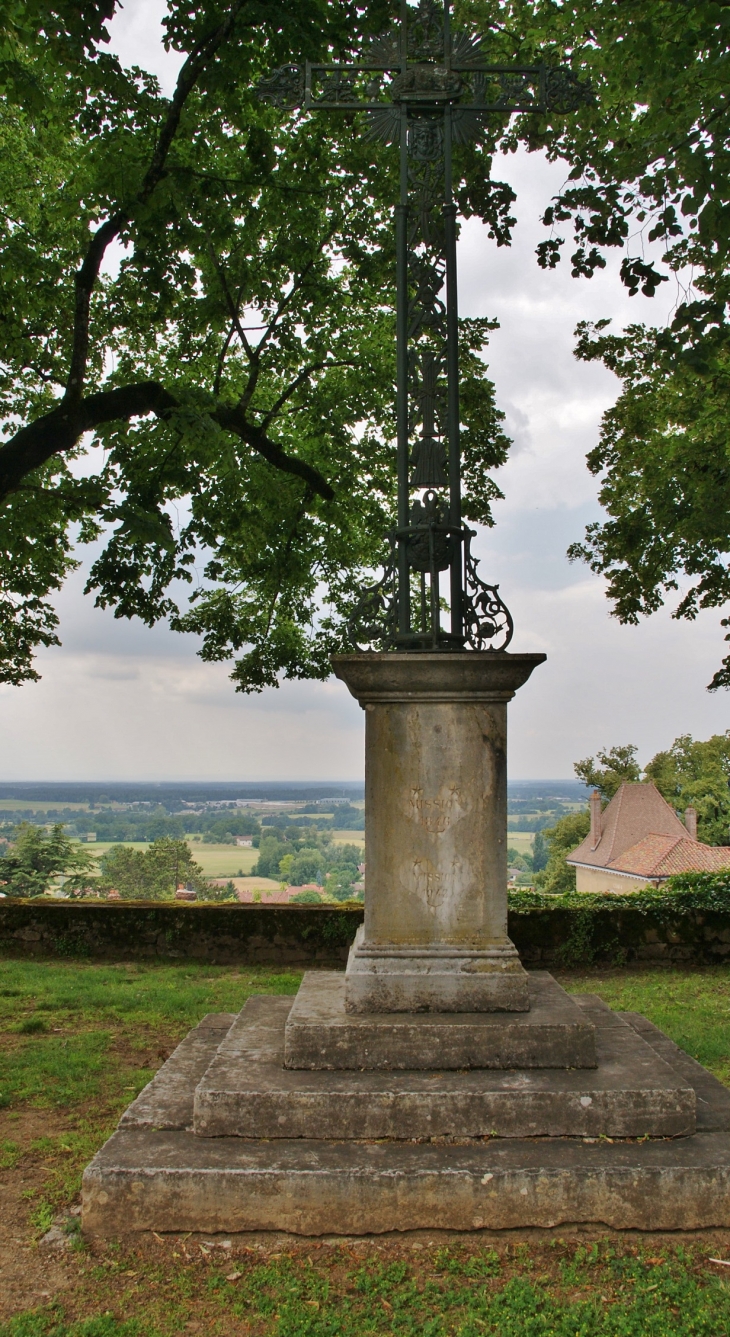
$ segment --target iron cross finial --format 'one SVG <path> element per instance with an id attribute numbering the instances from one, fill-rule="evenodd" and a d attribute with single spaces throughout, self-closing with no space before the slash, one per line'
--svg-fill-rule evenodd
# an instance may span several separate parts
<path id="1" fill-rule="evenodd" d="M 396 207 L 398 517 L 390 536 L 390 557 L 380 582 L 364 591 L 350 623 L 356 645 L 405 650 L 462 649 L 505 649 L 512 636 L 512 620 L 495 587 L 480 580 L 469 547 L 475 532 L 462 522 L 460 447 L 456 251 L 457 223 L 452 194 L 452 147 L 480 137 L 490 115 L 573 111 L 594 98 L 589 86 L 564 67 L 489 65 L 479 35 L 451 28 L 449 0 L 400 0 L 398 20 L 365 48 L 360 61 L 283 66 L 258 85 L 259 98 L 285 110 L 363 111 L 368 119 L 367 138 L 401 146 L 400 202 Z M 450 571 L 450 629 L 441 626 L 439 576 Z M 420 584 L 419 596 L 412 600 L 411 572 Z"/>

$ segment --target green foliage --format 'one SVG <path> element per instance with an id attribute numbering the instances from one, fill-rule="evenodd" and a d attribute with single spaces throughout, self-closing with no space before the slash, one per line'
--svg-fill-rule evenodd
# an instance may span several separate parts
<path id="1" fill-rule="evenodd" d="M 330 653 L 344 645 L 346 616 L 364 574 L 379 562 L 394 502 L 394 251 L 392 206 L 397 197 L 398 152 L 372 148 L 357 117 L 287 115 L 259 102 L 253 90 L 260 76 L 283 62 L 348 57 L 392 17 L 387 0 L 268 0 L 227 0 L 221 7 L 170 1 L 164 27 L 173 47 L 185 56 L 174 97 L 165 98 L 152 75 L 124 70 L 104 46 L 103 24 L 67 19 L 83 38 L 49 41 L 44 7 L 33 3 L 12 29 L 12 56 L 1 70 L 4 98 L 0 111 L 0 415 L 8 426 L 0 457 L 0 668 L 8 683 L 31 679 L 34 647 L 57 642 L 57 617 L 49 600 L 73 564 L 71 526 L 81 541 L 105 539 L 87 582 L 100 607 L 201 635 L 205 660 L 235 660 L 232 678 L 240 691 L 258 691 L 283 677 L 327 677 Z M 489 472 L 503 463 L 509 446 L 483 358 L 493 322 L 467 319 L 460 322 L 465 516 L 491 525 L 491 500 L 501 495 Z M 464 210 L 482 215 L 503 240 L 509 235 L 511 191 L 491 179 L 491 154 L 473 146 L 455 150 L 456 192 Z M 124 247 L 118 274 L 99 268 L 112 242 Z M 193 587 L 193 569 L 199 559 L 204 578 Z M 172 597 L 188 584 L 192 602 Z M 86 444 L 102 446 L 97 464 Z"/>
<path id="2" fill-rule="evenodd" d="M 566 855 L 577 846 L 590 830 L 590 815 L 587 810 L 569 814 L 559 819 L 554 827 L 546 829 L 543 834 L 547 844 L 547 859 L 544 869 L 536 876 L 536 883 L 540 890 L 551 895 L 564 895 L 575 891 L 575 870 L 566 863 Z"/>
<path id="3" fill-rule="evenodd" d="M 101 876 L 99 880 L 100 890 L 116 889 L 123 899 L 172 899 L 177 886 L 182 883 L 208 895 L 208 884 L 199 865 L 194 860 L 189 847 L 185 841 L 164 837 L 153 842 L 146 851 L 133 850 L 123 845 L 113 846 L 100 860 Z"/>
<path id="4" fill-rule="evenodd" d="M 277 878 L 279 874 L 279 864 L 285 853 L 285 842 L 279 830 L 271 830 L 267 828 L 265 833 L 261 837 L 259 847 L 259 858 L 252 870 L 253 876 Z M 293 853 L 291 846 L 286 852 Z"/>
<path id="5" fill-rule="evenodd" d="M 70 526 L 78 524 L 81 542 L 104 533 L 106 545 L 88 581 L 102 607 L 202 634 L 205 659 L 236 659 L 232 677 L 239 691 L 258 690 L 284 677 L 326 677 L 329 653 L 343 644 L 343 621 L 362 571 L 377 564 L 393 503 L 393 203 L 398 155 L 365 142 L 358 118 L 286 116 L 257 102 L 251 90 L 262 73 L 285 61 L 350 55 L 392 16 L 384 0 L 359 6 L 348 0 L 235 0 L 217 11 L 171 0 L 166 30 L 175 48 L 188 55 L 172 102 L 147 74 L 125 71 L 104 48 L 104 15 L 115 6 L 10 6 L 0 122 L 1 408 L 10 440 L 1 454 L 0 635 L 4 681 L 33 678 L 32 651 L 57 640 L 57 618 L 49 599 L 74 563 Z M 589 276 L 604 267 L 607 248 L 624 249 L 620 275 L 629 293 L 653 294 L 674 274 L 693 278 L 667 330 L 632 325 L 621 335 L 607 334 L 605 321 L 579 327 L 578 357 L 601 361 L 620 377 L 623 389 L 589 458 L 608 517 L 569 551 L 605 576 L 616 616 L 629 623 L 656 609 L 682 578 L 689 585 L 674 613 L 692 620 L 700 607 L 724 607 L 730 598 L 730 483 L 727 469 L 730 253 L 727 73 L 729 30 L 726 6 L 694 0 L 614 5 L 587 0 L 459 0 L 456 16 L 488 34 L 494 62 L 567 64 L 593 87 L 595 102 L 574 113 L 492 118 L 480 143 L 457 147 L 455 197 L 462 216 L 480 215 L 500 245 L 511 240 L 513 192 L 492 176 L 494 154 L 523 144 L 568 162 L 568 181 L 543 217 L 552 234 L 537 248 L 540 265 L 559 264 L 565 224 L 573 228 L 572 273 Z M 466 516 L 490 524 L 494 478 L 508 447 L 482 357 L 492 324 L 462 321 L 461 379 Z M 208 562 L 190 608 L 172 598 L 172 581 L 192 583 L 191 569 L 203 548 Z M 102 468 L 78 478 L 85 431 L 105 450 Z M 115 239 L 126 246 L 118 276 L 99 276 L 97 262 Z M 642 254 L 644 237 L 664 248 L 656 264 Z M 710 685 L 730 684 L 730 655 Z"/>
<path id="6" fill-rule="evenodd" d="M 219 903 L 228 902 L 237 902 L 238 898 L 233 880 L 229 880 L 225 885 L 221 886 L 211 882 L 208 882 L 199 899 L 211 902 Z"/>
<path id="7" fill-rule="evenodd" d="M 59 876 L 65 876 L 65 888 L 69 891 L 80 890 L 94 881 L 89 875 L 96 867 L 93 857 L 66 836 L 61 824 L 54 825 L 51 832 L 24 822 L 16 830 L 14 842 L 0 862 L 0 882 L 6 894 L 15 897 L 28 897 L 44 894 Z"/>
<path id="8" fill-rule="evenodd" d="M 304 847 L 295 854 L 287 854 L 280 860 L 279 867 L 280 877 L 292 885 L 300 885 L 322 880 L 323 875 L 322 862 L 322 852 L 317 848 L 310 848 Z"/>
<path id="9" fill-rule="evenodd" d="M 685 873 L 672 876 L 659 888 L 649 887 L 631 893 L 577 893 L 574 889 L 550 893 L 541 881 L 535 890 L 510 890 L 508 894 L 510 911 L 520 912 L 532 909 L 583 910 L 596 914 L 607 910 L 616 911 L 629 910 L 641 915 L 649 915 L 667 923 L 693 911 L 711 911 L 725 915 L 730 913 L 730 870 L 714 873 Z"/>
<path id="10" fill-rule="evenodd" d="M 688 806 L 694 806 L 698 815 L 698 839 L 712 845 L 727 845 L 730 841 L 730 730 L 721 735 L 714 735 L 706 741 L 694 741 L 690 735 L 679 736 L 667 751 L 657 753 L 645 768 L 647 777 L 654 783 L 669 803 L 681 812 Z"/>
<path id="11" fill-rule="evenodd" d="M 322 895 L 311 887 L 298 893 L 291 897 L 291 901 L 295 903 L 306 904 L 318 904 L 322 902 Z"/>
<path id="12" fill-rule="evenodd" d="M 521 875 L 531 874 L 534 870 L 533 857 L 528 853 L 521 853 L 517 850 L 513 848 L 508 848 L 507 857 L 509 866 L 520 870 Z"/>
<path id="13" fill-rule="evenodd" d="M 234 844 L 237 836 L 255 836 L 260 834 L 261 825 L 258 819 L 249 813 L 238 811 L 229 811 L 221 816 L 208 817 L 203 838 L 204 843 L 229 844 Z"/>
<path id="14" fill-rule="evenodd" d="M 676 738 L 668 750 L 657 753 L 646 766 L 643 775 L 636 759 L 637 748 L 632 745 L 621 746 L 598 752 L 596 759 L 588 758 L 574 764 L 575 773 L 588 787 L 598 789 L 604 799 L 610 800 L 623 782 L 651 781 L 671 806 L 681 814 L 691 805 L 696 809 L 698 816 L 698 839 L 706 844 L 723 845 L 730 842 L 730 731 L 704 741 L 694 740 L 689 734 Z"/>
<path id="15" fill-rule="evenodd" d="M 574 773 L 587 787 L 598 790 L 604 799 L 609 800 L 613 797 L 622 783 L 633 783 L 641 780 L 641 769 L 636 760 L 637 747 L 629 744 L 598 752 L 596 760 L 590 757 L 574 764 Z"/>
<path id="16" fill-rule="evenodd" d="M 545 869 L 549 855 L 548 846 L 545 837 L 544 830 L 535 832 L 533 844 L 532 865 L 533 871 L 537 873 Z"/>
<path id="17" fill-rule="evenodd" d="M 589 525 L 584 543 L 573 544 L 568 552 L 605 577 L 615 616 L 628 624 L 653 611 L 682 584 L 684 590 L 673 615 L 694 620 L 698 608 L 725 607 L 730 596 L 730 476 L 726 466 L 730 391 L 730 208 L 730 106 L 727 95 L 730 24 L 727 6 L 702 0 L 652 0 L 615 4 L 584 0 L 515 0 L 495 7 L 493 0 L 463 0 L 462 7 L 483 27 L 491 21 L 514 43 L 509 58 L 566 60 L 576 74 L 591 81 L 596 104 L 564 118 L 526 117 L 511 133 L 568 164 L 566 183 L 543 215 L 550 234 L 538 247 L 538 262 L 549 269 L 558 264 L 571 227 L 575 244 L 570 259 L 572 274 L 589 276 L 605 266 L 608 249 L 622 250 L 621 278 L 630 293 L 651 296 L 668 281 L 678 285 L 678 302 L 667 329 L 631 324 L 623 334 L 609 334 L 606 320 L 578 326 L 577 356 L 600 361 L 620 378 L 623 392 L 604 417 L 600 443 L 588 456 L 589 469 L 601 478 L 599 497 L 609 519 Z M 730 655 L 711 681 L 712 688 L 730 685 Z M 659 244 L 661 259 L 647 261 L 644 240 Z"/>
<path id="18" fill-rule="evenodd" d="M 333 844 L 328 832 L 314 831 L 308 826 L 264 829 L 259 846 L 259 858 L 252 871 L 254 875 L 282 879 L 292 885 L 302 885 L 313 881 L 323 882 L 327 893 L 339 900 L 350 899 L 352 882 L 360 880 L 358 865 L 362 859 L 362 850 L 354 844 Z"/>
<path id="19" fill-rule="evenodd" d="M 694 620 L 699 609 L 725 606 L 730 596 L 727 558 L 730 551 L 730 486 L 725 461 L 730 405 L 730 346 L 721 303 L 713 303 L 721 329 L 710 332 L 682 357 L 675 339 L 663 332 L 632 325 L 623 336 L 607 335 L 601 327 L 580 326 L 579 357 L 601 361 L 619 376 L 623 389 L 615 405 L 604 414 L 599 445 L 588 455 L 589 470 L 602 478 L 598 496 L 610 519 L 588 526 L 584 542 L 571 545 L 569 556 L 587 561 L 593 571 L 607 577 L 607 592 L 619 621 L 632 624 L 661 607 L 666 593 L 677 590 L 680 575 L 686 588 L 672 616 Z M 711 689 L 730 685 L 730 655 L 712 678 Z M 707 351 L 708 365 L 699 370 L 694 361 L 711 337 L 720 345 Z"/>

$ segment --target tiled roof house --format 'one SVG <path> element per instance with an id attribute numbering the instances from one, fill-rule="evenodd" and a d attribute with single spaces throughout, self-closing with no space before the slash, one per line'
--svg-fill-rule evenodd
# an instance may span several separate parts
<path id="1" fill-rule="evenodd" d="M 626 892 L 659 885 L 672 874 L 691 871 L 716 871 L 730 867 L 730 846 L 709 846 L 697 841 L 697 815 L 694 808 L 686 808 L 684 824 L 652 783 L 623 783 L 603 812 L 600 795 L 596 790 L 591 797 L 591 830 L 581 844 L 567 856 L 567 863 L 576 868 L 576 885 L 579 892 Z"/>

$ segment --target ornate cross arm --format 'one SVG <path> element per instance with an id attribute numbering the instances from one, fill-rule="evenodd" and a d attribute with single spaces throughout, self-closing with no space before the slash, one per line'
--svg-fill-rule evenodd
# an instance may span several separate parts
<path id="1" fill-rule="evenodd" d="M 432 65 L 412 65 L 402 72 L 399 66 L 369 63 L 317 65 L 308 62 L 303 66 L 290 64 L 282 66 L 260 81 L 256 88 L 259 99 L 283 110 L 328 110 L 381 112 L 408 104 L 420 110 L 431 103 L 434 107 L 450 105 L 459 111 L 489 114 L 530 112 L 568 114 L 595 102 L 595 95 L 589 82 L 581 80 L 569 67 L 541 64 L 523 67 L 479 64 L 472 60 L 467 64 L 450 63 L 449 68 Z M 381 89 L 385 96 L 373 97 L 382 74 L 395 76 Z"/>

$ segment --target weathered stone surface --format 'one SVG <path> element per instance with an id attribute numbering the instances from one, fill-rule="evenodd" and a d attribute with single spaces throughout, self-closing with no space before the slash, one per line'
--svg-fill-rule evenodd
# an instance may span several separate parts
<path id="1" fill-rule="evenodd" d="M 377 947 L 365 943 L 362 925 L 358 930 L 348 958 L 345 991 L 345 1008 L 352 1013 L 439 1011 L 445 1012 L 526 1011 L 530 1008 L 527 974 L 512 943 L 508 940 L 483 950 L 462 950 L 441 944 L 425 948 Z"/>
<path id="2" fill-rule="evenodd" d="M 119 1127 L 174 1129 L 192 1128 L 194 1095 L 196 1086 L 205 1073 L 219 1046 L 236 1020 L 236 1014 L 206 1014 L 196 1027 L 189 1033 L 122 1116 Z"/>
<path id="3" fill-rule="evenodd" d="M 534 972 L 529 976 L 530 1011 L 522 1013 L 401 1013 L 357 1015 L 345 1011 L 345 977 L 339 972 L 307 972 L 286 1023 L 285 1063 L 288 1068 L 335 1069 L 419 1069 L 596 1067 L 594 1028 L 579 1008 L 547 972 Z"/>
<path id="4" fill-rule="evenodd" d="M 619 1229 L 664 1230 L 730 1226 L 730 1140 L 726 1133 L 703 1133 L 684 1139 L 620 1143 L 528 1139 L 498 1140 L 465 1146 L 386 1142 L 248 1141 L 238 1138 L 201 1138 L 187 1132 L 119 1129 L 86 1169 L 83 1182 L 83 1231 L 111 1237 L 125 1231 L 286 1231 L 307 1235 L 340 1233 L 357 1235 L 418 1229 L 480 1230 L 592 1222 Z"/>
<path id="5" fill-rule="evenodd" d="M 640 1014 L 632 1012 L 621 1012 L 613 1014 L 627 1021 L 667 1064 L 671 1066 L 681 1080 L 694 1087 L 696 1095 L 696 1131 L 709 1131 L 730 1130 L 730 1090 L 698 1062 L 680 1048 L 656 1026 Z"/>
<path id="6" fill-rule="evenodd" d="M 507 851 L 506 706 L 545 655 L 470 654 L 372 654 L 334 657 L 332 667 L 366 711 L 366 878 L 364 931 L 349 954 L 345 1003 L 351 1012 L 526 1010 L 527 977 L 507 933 Z"/>
<path id="7" fill-rule="evenodd" d="M 445 1072 L 299 1071 L 283 1069 L 284 1031 L 292 1000 L 287 998 L 251 997 L 218 1050 L 195 1093 L 194 1132 L 206 1137 L 427 1139 L 432 1137 L 629 1136 L 683 1136 L 695 1132 L 695 1093 L 691 1082 L 684 1082 L 633 1029 L 595 997 L 576 1000 L 596 1028 L 597 1069 Z"/>

